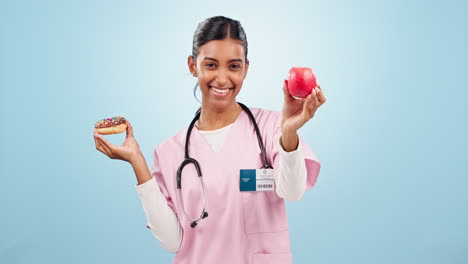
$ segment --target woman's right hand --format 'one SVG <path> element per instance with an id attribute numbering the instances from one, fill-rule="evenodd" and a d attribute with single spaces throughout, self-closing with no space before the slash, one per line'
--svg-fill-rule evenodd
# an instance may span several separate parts
<path id="1" fill-rule="evenodd" d="M 126 136 L 125 140 L 121 146 L 114 145 L 107 140 L 94 129 L 94 137 L 96 149 L 103 153 L 112 159 L 118 159 L 126 161 L 132 163 L 136 159 L 141 156 L 143 156 L 136 140 L 133 135 L 133 131 L 130 122 L 126 120 L 127 127 L 126 132 Z"/>

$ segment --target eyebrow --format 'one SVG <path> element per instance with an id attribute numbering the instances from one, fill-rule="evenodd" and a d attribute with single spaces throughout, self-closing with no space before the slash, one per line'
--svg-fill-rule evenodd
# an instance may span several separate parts
<path id="1" fill-rule="evenodd" d="M 228 63 L 233 62 L 238 62 L 236 61 L 243 62 L 243 60 L 239 58 L 237 59 L 232 59 L 228 61 Z M 216 61 L 214 62 L 219 62 L 217 59 L 209 57 L 204 57 L 204 59 L 209 60 Z"/>

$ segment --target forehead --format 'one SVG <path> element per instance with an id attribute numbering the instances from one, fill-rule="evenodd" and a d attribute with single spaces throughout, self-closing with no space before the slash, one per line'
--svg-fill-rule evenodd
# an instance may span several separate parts
<path id="1" fill-rule="evenodd" d="M 219 60 L 226 60 L 238 58 L 244 60 L 245 56 L 244 50 L 243 46 L 239 40 L 227 39 L 222 40 L 213 40 L 208 42 L 201 46 L 198 57 L 201 59 L 208 57 L 215 58 Z"/>

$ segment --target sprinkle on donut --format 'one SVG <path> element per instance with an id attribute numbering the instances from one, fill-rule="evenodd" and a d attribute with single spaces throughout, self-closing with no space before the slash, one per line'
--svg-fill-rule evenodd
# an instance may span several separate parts
<path id="1" fill-rule="evenodd" d="M 124 117 L 120 116 L 115 116 L 117 117 L 108 118 L 100 120 L 95 123 L 95 128 L 104 128 L 111 127 L 126 123 L 126 119 Z"/>

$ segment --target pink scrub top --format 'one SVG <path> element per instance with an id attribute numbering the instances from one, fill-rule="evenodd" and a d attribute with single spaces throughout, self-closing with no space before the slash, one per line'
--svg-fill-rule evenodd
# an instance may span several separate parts
<path id="1" fill-rule="evenodd" d="M 176 191 L 176 173 L 179 166 L 184 159 L 184 145 L 188 126 L 157 146 L 154 151 L 154 164 L 151 169 L 151 173 L 156 180 L 170 207 L 178 217 L 183 231 L 183 238 L 173 262 L 178 264 L 199 263 L 248 264 L 285 264 L 292 263 L 287 217 L 284 199 L 278 196 L 276 191 L 240 192 L 240 169 L 258 169 L 262 167 L 262 158 L 254 127 L 245 111 L 242 111 L 230 129 L 220 152 L 214 152 L 197 128 L 193 128 L 190 139 L 189 156 L 196 159 L 200 165 L 206 193 L 206 210 L 209 216 L 199 222 L 195 228 L 190 227 L 191 222 L 184 217 L 179 204 Z M 256 120 L 263 140 L 269 163 L 275 168 L 279 165 L 279 140 L 281 133 L 282 112 L 250 108 Z M 191 218 L 198 218 L 202 210 L 202 190 L 194 165 L 187 165 L 182 172 L 182 197 L 186 213 Z M 320 164 L 315 155 L 300 136 L 307 172 L 307 190 L 311 189 L 315 183 L 320 170 Z"/>

